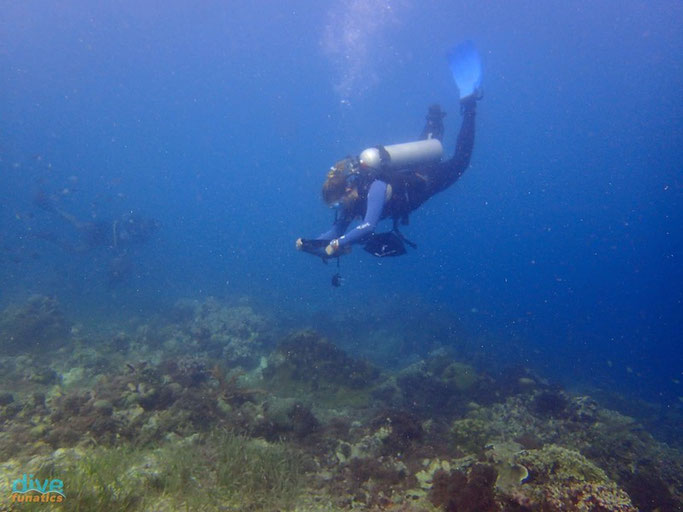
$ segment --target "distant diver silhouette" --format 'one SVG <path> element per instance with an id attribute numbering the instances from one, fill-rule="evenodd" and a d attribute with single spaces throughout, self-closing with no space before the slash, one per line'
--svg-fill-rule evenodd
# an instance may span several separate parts
<path id="1" fill-rule="evenodd" d="M 112 254 L 108 264 L 107 274 L 110 285 L 124 280 L 131 274 L 133 266 L 131 256 L 131 249 L 136 246 L 142 245 L 149 241 L 159 228 L 160 224 L 157 220 L 145 217 L 131 210 L 115 220 L 106 220 L 84 221 L 57 206 L 56 201 L 41 191 L 34 196 L 34 204 L 43 210 L 64 220 L 75 229 L 78 235 L 78 240 L 74 242 L 52 231 L 45 231 L 33 233 L 35 237 L 49 242 L 70 253 L 85 253 L 102 247 Z"/>

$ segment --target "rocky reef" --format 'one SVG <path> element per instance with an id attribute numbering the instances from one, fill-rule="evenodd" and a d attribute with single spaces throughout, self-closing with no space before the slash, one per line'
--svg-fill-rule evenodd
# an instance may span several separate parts
<path id="1" fill-rule="evenodd" d="M 39 295 L 33 295 L 26 302 L 11 305 L 0 313 L 0 350 L 3 355 L 16 355 L 28 353 L 48 355 L 68 343 L 70 325 L 63 313 L 56 298 Z"/>
<path id="2" fill-rule="evenodd" d="M 0 459 L 5 478 L 0 485 L 0 510 L 33 506 L 12 501 L 11 480 L 24 473 L 63 480 L 66 494 L 63 510 L 324 510 L 500 512 L 585 512 L 680 511 L 683 503 L 683 458 L 678 450 L 655 439 L 636 420 L 604 407 L 589 396 L 577 396 L 549 384 L 527 370 L 516 369 L 493 377 L 440 349 L 400 370 L 387 371 L 338 349 L 334 341 L 309 328 L 279 333 L 274 322 L 244 301 L 183 301 L 167 312 L 121 330 L 117 325 L 91 333 L 68 322 L 55 299 L 36 297 L 7 310 L 0 316 L 4 354 L 0 359 Z M 49 346 L 51 358 L 42 357 Z"/>

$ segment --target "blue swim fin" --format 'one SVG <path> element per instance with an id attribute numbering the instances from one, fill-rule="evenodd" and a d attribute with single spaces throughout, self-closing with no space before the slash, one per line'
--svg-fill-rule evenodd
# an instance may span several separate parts
<path id="1" fill-rule="evenodd" d="M 476 93 L 481 85 L 482 73 L 482 65 L 480 56 L 473 42 L 468 40 L 455 47 L 448 55 L 449 65 L 455 82 L 459 89 L 460 99 L 462 100 Z"/>

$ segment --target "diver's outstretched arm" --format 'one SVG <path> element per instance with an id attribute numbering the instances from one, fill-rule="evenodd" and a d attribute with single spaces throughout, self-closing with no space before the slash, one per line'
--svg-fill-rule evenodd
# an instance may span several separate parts
<path id="1" fill-rule="evenodd" d="M 327 259 L 329 256 L 326 254 L 325 249 L 332 240 L 338 238 L 345 232 L 350 222 L 342 216 L 337 219 L 329 230 L 321 234 L 317 237 L 313 239 L 297 238 L 295 245 L 297 250 L 305 252 Z"/>
<path id="2" fill-rule="evenodd" d="M 371 185 L 368 192 L 366 211 L 363 221 L 357 226 L 338 238 L 339 246 L 342 247 L 362 241 L 374 232 L 375 228 L 381 217 L 384 207 L 387 188 L 387 183 L 381 180 L 375 180 Z"/>
<path id="3" fill-rule="evenodd" d="M 56 202 L 53 197 L 49 196 L 41 191 L 34 196 L 33 201 L 36 206 L 49 213 L 57 215 L 68 222 L 78 230 L 81 231 L 86 223 L 81 222 L 73 215 L 57 207 Z"/>
<path id="4" fill-rule="evenodd" d="M 68 222 L 73 226 L 79 231 L 81 231 L 86 228 L 88 222 L 83 222 L 77 219 L 74 215 L 67 212 L 56 207 L 55 206 L 54 210 L 59 216 Z"/>
<path id="5" fill-rule="evenodd" d="M 350 221 L 346 220 L 342 217 L 337 219 L 329 230 L 319 235 L 315 240 L 324 240 L 329 242 L 331 240 L 339 237 L 344 234 L 350 223 Z"/>
<path id="6" fill-rule="evenodd" d="M 366 212 L 362 223 L 345 233 L 350 223 L 344 216 L 337 220 L 331 229 L 314 240 L 310 240 L 299 238 L 296 242 L 296 249 L 326 258 L 333 257 L 350 252 L 352 244 L 361 242 L 374 232 L 375 228 L 381 217 L 383 211 L 387 189 L 387 183 L 381 180 L 376 180 L 371 184 L 368 194 Z"/>
<path id="7" fill-rule="evenodd" d="M 49 242 L 49 243 L 53 244 L 63 250 L 70 253 L 76 253 L 80 252 L 79 247 L 73 244 L 66 240 L 61 238 L 54 233 L 49 231 L 42 231 L 38 232 L 32 232 L 31 237 Z"/>

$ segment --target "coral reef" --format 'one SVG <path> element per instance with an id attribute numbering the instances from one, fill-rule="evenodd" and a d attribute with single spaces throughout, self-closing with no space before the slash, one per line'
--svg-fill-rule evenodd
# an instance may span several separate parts
<path id="1" fill-rule="evenodd" d="M 541 416 L 560 417 L 564 414 L 566 414 L 566 410 L 569 404 L 569 401 L 565 394 L 559 391 L 545 390 L 535 395 L 532 405 L 534 412 Z"/>
<path id="2" fill-rule="evenodd" d="M 23 304 L 8 306 L 0 315 L 0 350 L 3 355 L 30 354 L 50 356 L 50 352 L 68 344 L 71 326 L 63 314 L 56 298 L 39 295 L 33 295 Z"/>
<path id="3" fill-rule="evenodd" d="M 186 319 L 190 320 L 180 324 L 180 332 L 175 334 L 178 338 L 195 346 L 200 350 L 216 356 L 230 365 L 253 366 L 258 360 L 266 339 L 267 324 L 264 317 L 256 313 L 250 305 L 244 303 L 230 306 L 222 303 L 212 297 L 201 303 L 190 301 L 183 301 L 177 304 L 173 314 L 175 318 Z"/>
<path id="4" fill-rule="evenodd" d="M 281 341 L 270 355 L 262 375 L 269 389 L 280 395 L 306 397 L 331 407 L 342 407 L 346 405 L 361 406 L 367 403 L 370 397 L 370 389 L 380 376 L 379 370 L 368 362 L 352 358 L 313 330 L 303 330 L 291 334 Z"/>
<path id="5" fill-rule="evenodd" d="M 434 475 L 432 488 L 429 496 L 432 503 L 446 512 L 495 512 L 501 509 L 495 499 L 494 488 L 497 476 L 495 469 L 491 466 L 482 464 L 475 464 L 467 474 L 460 471 L 454 471 L 447 473 L 442 470 Z"/>
<path id="6" fill-rule="evenodd" d="M 489 403 L 495 395 L 495 391 L 491 386 L 491 381 L 483 376 L 478 374 L 472 366 L 453 360 L 445 354 L 437 353 L 426 360 L 418 362 L 399 372 L 396 378 L 396 382 L 401 393 L 403 405 L 418 410 L 423 414 L 433 416 L 446 416 L 455 417 L 461 415 L 472 401 L 477 401 L 481 403 Z"/>
<path id="7" fill-rule="evenodd" d="M 382 440 L 382 454 L 399 454 L 404 453 L 421 440 L 424 436 L 424 431 L 419 418 L 407 411 L 388 409 L 380 412 L 370 423 L 371 428 L 378 430 L 384 428 L 388 433 L 386 437 Z"/>
<path id="8" fill-rule="evenodd" d="M 352 356 L 314 330 L 296 330 L 275 341 L 274 328 L 246 303 L 226 304 L 213 299 L 179 302 L 168 314 L 91 333 L 82 327 L 70 328 L 53 299 L 41 298 L 6 310 L 0 318 L 3 331 L 42 340 L 0 357 L 0 471 L 8 475 L 32 472 L 42 478 L 62 477 L 68 487 L 67 510 L 279 510 L 320 511 L 346 510 L 424 512 L 446 511 L 579 512 L 679 511 L 683 503 L 683 457 L 676 449 L 655 440 L 636 420 L 604 408 L 589 396 L 576 396 L 551 385 L 520 366 L 493 378 L 439 350 L 401 370 L 381 372 L 376 366 Z M 39 345 L 56 349 L 48 362 L 37 353 Z M 8 495 L 7 482 L 0 481 L 0 499 Z"/>

